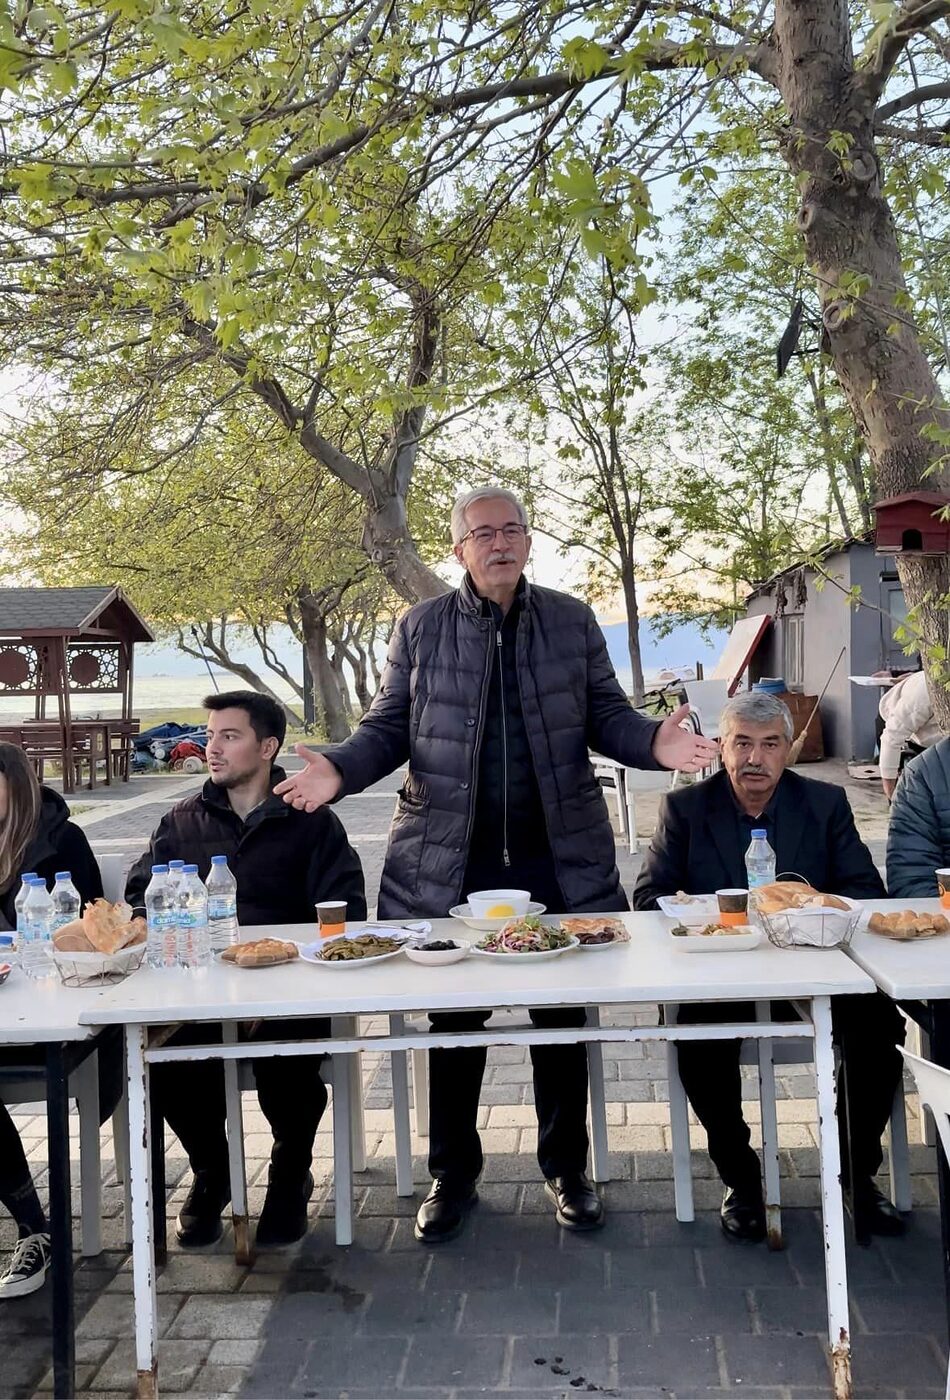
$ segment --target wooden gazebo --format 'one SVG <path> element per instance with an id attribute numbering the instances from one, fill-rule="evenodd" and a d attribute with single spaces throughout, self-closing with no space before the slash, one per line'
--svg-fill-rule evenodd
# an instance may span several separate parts
<path id="1" fill-rule="evenodd" d="M 104 761 L 107 784 L 118 771 L 127 781 L 131 740 L 138 727 L 131 714 L 134 643 L 154 641 L 154 634 L 118 587 L 0 588 L 0 696 L 20 696 L 33 699 L 34 718 L 15 724 L 0 723 L 0 738 L 21 744 L 33 759 L 41 776 L 45 760 L 61 762 L 64 791 L 72 792 L 83 764 L 88 766 L 90 787 L 96 784 L 98 763 Z M 105 694 L 121 696 L 121 718 L 104 720 L 73 719 L 72 697 Z M 56 718 L 46 712 L 49 699 L 56 699 Z"/>

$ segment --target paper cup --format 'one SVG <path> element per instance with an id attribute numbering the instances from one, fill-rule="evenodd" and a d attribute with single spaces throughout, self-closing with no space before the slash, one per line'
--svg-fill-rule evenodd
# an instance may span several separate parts
<path id="1" fill-rule="evenodd" d="M 747 915 L 748 905 L 748 889 L 725 889 L 715 891 L 719 908 L 719 922 L 722 926 L 727 927 L 746 925 L 748 921 Z"/>
<path id="2" fill-rule="evenodd" d="M 321 937 L 330 937 L 345 933 L 347 905 L 345 901 L 322 901 L 315 905 L 318 918 L 319 932 Z"/>
<path id="3" fill-rule="evenodd" d="M 941 904 L 944 908 L 950 908 L 950 869 L 942 868 L 935 871 L 940 896 Z"/>

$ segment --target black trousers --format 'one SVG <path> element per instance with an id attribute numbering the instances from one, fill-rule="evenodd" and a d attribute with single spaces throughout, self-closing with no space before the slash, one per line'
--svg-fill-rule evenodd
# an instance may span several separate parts
<path id="1" fill-rule="evenodd" d="M 432 1050 L 429 1055 L 430 1131 L 429 1169 L 433 1178 L 450 1178 L 457 1181 L 474 1181 L 482 1171 L 483 1157 L 477 1126 L 477 1111 L 487 1055 L 485 1046 Z M 543 1175 L 548 1179 L 586 1170 L 588 1149 L 587 1120 L 588 1077 L 586 1047 L 580 1044 L 531 1046 L 535 1105 L 538 1121 L 538 1160 Z M 429 1018 L 432 1031 L 481 1030 L 487 1024 L 492 1011 L 434 1013 Z M 541 1008 L 529 1011 L 532 1023 L 539 1028 L 582 1027 L 587 1022 L 584 1009 Z"/>
<path id="2" fill-rule="evenodd" d="M 850 1117 L 850 1144 L 845 1137 L 845 1116 L 840 1103 L 838 1116 L 843 1180 L 848 1185 L 849 1154 L 856 1186 L 866 1185 L 879 1169 L 883 1158 L 881 1138 L 889 1119 L 893 1098 L 902 1073 L 902 1059 L 896 1047 L 905 1040 L 905 1025 L 894 1003 L 880 992 L 873 995 L 832 998 L 833 1032 L 847 1076 Z M 759 1158 L 750 1144 L 750 1132 L 742 1113 L 739 1039 L 707 1042 L 680 1042 L 677 1047 L 680 1073 L 688 1099 L 707 1133 L 709 1154 L 726 1186 L 753 1190 L 760 1182 Z M 754 1005 L 740 1003 L 681 1006 L 678 1024 L 716 1024 L 733 1020 L 754 1019 Z M 781 1019 L 790 1008 L 778 1002 L 772 1010 Z"/>
<path id="3" fill-rule="evenodd" d="M 0 1101 L 0 1202 L 18 1224 L 40 1229 L 35 1191 L 31 1174 L 17 1129 L 5 1104 Z M 100 1123 L 107 1121 L 113 1114 L 121 1096 L 124 1079 L 124 1061 L 121 1033 L 101 1037 L 98 1048 L 98 1064 Z M 16 1074 L 41 1065 L 34 1047 L 19 1049 L 7 1047 L 0 1054 L 0 1095 L 4 1070 Z"/>
<path id="4" fill-rule="evenodd" d="M 271 1156 L 272 1176 L 298 1181 L 311 1166 L 314 1138 L 329 1097 L 319 1072 L 323 1055 L 298 1057 L 269 1057 L 252 1061 L 259 1103 L 275 1137 Z M 224 1070 L 221 1060 L 204 1060 L 180 1064 L 157 1064 L 151 1069 L 151 1092 L 165 1119 L 184 1147 L 193 1171 L 211 1173 L 227 1180 L 228 1172 Z M 296 1018 L 265 1022 L 241 1028 L 241 1041 L 322 1038 L 330 1034 L 329 1020 Z M 221 1044 L 221 1026 L 192 1026 L 175 1034 L 168 1043 Z"/>

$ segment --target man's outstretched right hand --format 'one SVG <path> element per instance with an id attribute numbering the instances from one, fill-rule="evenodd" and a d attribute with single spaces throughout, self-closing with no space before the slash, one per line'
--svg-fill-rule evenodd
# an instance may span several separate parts
<path id="1" fill-rule="evenodd" d="M 316 752 L 299 743 L 294 750 L 306 763 L 304 769 L 290 775 L 274 787 L 274 793 L 296 809 L 311 813 L 319 807 L 332 801 L 337 795 L 342 784 L 342 775 L 333 763 L 322 754 Z"/>

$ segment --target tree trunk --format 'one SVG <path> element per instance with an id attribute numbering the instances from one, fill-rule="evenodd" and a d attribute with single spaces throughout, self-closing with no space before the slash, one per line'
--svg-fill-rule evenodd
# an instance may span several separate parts
<path id="1" fill-rule="evenodd" d="M 873 127 L 876 96 L 868 70 L 855 72 L 847 0 L 776 0 L 774 34 L 778 84 L 791 121 L 783 143 L 783 156 L 800 181 L 802 201 L 797 220 L 810 266 L 815 276 L 836 371 L 868 451 L 882 497 L 922 488 L 946 489 L 950 473 L 935 468 L 944 449 L 921 431 L 927 426 L 950 430 L 950 418 L 912 321 L 895 227 L 883 189 Z M 926 669 L 932 670 L 931 648 L 946 647 L 949 568 L 947 557 L 897 559 L 897 566 Z M 937 719 L 950 729 L 950 691 L 933 686 Z"/>
<path id="2" fill-rule="evenodd" d="M 331 664 L 326 619 L 312 595 L 302 591 L 299 600 L 302 630 L 314 684 L 315 699 L 327 738 L 332 743 L 340 742 L 349 736 L 350 730 L 346 707 L 337 676 Z"/>
<path id="3" fill-rule="evenodd" d="M 410 604 L 447 592 L 450 586 L 420 559 L 408 528 L 405 502 L 392 495 L 376 504 L 368 500 L 362 535 L 362 546 L 370 560 L 378 567 L 394 590 Z"/>
<path id="4" fill-rule="evenodd" d="M 626 609 L 628 647 L 630 657 L 632 676 L 631 698 L 634 706 L 643 706 L 645 693 L 639 629 L 639 614 L 634 563 L 631 557 L 623 556 L 621 562 L 621 577 Z"/>

